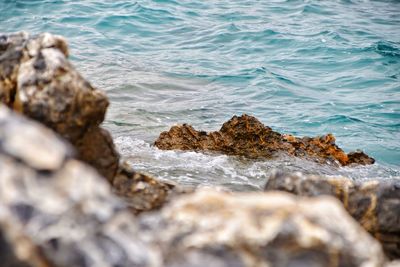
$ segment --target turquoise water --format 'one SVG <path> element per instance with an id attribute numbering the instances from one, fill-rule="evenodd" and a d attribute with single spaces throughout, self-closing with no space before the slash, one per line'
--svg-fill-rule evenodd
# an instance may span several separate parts
<path id="1" fill-rule="evenodd" d="M 0 32 L 27 31 L 36 33 L 46 31 L 66 36 L 70 44 L 73 64 L 96 86 L 106 91 L 112 101 L 105 125 L 112 132 L 121 151 L 135 167 L 160 177 L 190 184 L 215 184 L 259 187 L 272 167 L 329 174 L 339 173 L 357 178 L 400 176 L 400 1 L 302 1 L 298 0 L 276 1 L 188 1 L 157 0 L 151 1 L 107 1 L 93 0 L 79 1 L 57 0 L 0 0 Z M 166 130 L 173 124 L 186 122 L 205 130 L 217 129 L 233 115 L 242 113 L 254 114 L 264 123 L 281 132 L 313 136 L 331 132 L 336 136 L 338 145 L 348 151 L 360 148 L 377 159 L 377 165 L 360 168 L 334 168 L 283 157 L 274 161 L 250 161 L 218 155 L 187 152 L 160 151 L 150 146 L 160 132 Z"/>

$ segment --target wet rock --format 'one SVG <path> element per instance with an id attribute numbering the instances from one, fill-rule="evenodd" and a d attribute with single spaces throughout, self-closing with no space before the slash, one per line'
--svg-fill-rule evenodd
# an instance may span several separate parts
<path id="1" fill-rule="evenodd" d="M 109 183 L 99 176 L 94 169 L 74 159 L 70 147 L 49 130 L 41 125 L 11 113 L 5 106 L 0 106 L 0 265 L 10 267 L 45 266 L 156 266 L 160 261 L 159 256 L 142 241 L 137 230 L 136 220 L 118 197 L 112 194 Z M 30 143 L 43 141 L 47 141 L 40 149 Z M 13 138 L 18 135 L 21 144 L 15 146 Z M 36 153 L 40 153 L 41 159 L 32 158 Z M 51 162 L 46 164 L 45 159 Z"/>
<path id="2" fill-rule="evenodd" d="M 272 266 L 276 267 L 299 266 L 347 266 L 383 266 L 385 260 L 379 243 L 375 240 L 350 217 L 339 202 L 332 197 L 306 198 L 301 198 L 282 192 L 260 193 L 236 193 L 232 194 L 207 190 L 186 195 L 174 200 L 159 213 L 152 215 L 146 214 L 140 218 L 141 233 L 149 236 L 148 241 L 155 244 L 161 249 L 165 266 L 250 266 Z M 150 233 L 158 233 L 156 237 Z"/>
<path id="3" fill-rule="evenodd" d="M 314 138 L 306 137 L 301 138 L 290 135 L 283 135 L 264 125 L 253 116 L 243 115 L 239 117 L 235 116 L 225 123 L 219 131 L 207 133 L 203 131 L 197 131 L 192 126 L 185 124 L 178 126 L 174 126 L 167 132 L 163 132 L 155 142 L 155 146 L 161 149 L 167 150 L 171 149 L 190 150 L 203 150 L 218 151 L 230 155 L 240 155 L 252 158 L 256 158 L 260 157 L 269 158 L 281 153 L 286 153 L 293 156 L 310 158 L 322 163 L 334 163 L 338 162 L 340 165 L 361 164 L 373 164 L 374 160 L 362 152 L 356 152 L 347 154 L 335 144 L 335 140 L 334 136 L 330 134 Z"/>
<path id="4" fill-rule="evenodd" d="M 279 190 L 289 192 L 301 196 L 313 196 L 328 195 L 336 197 L 341 201 L 348 212 L 369 232 L 382 243 L 384 249 L 386 254 L 389 258 L 400 258 L 400 181 L 398 179 L 360 182 L 356 182 L 350 179 L 342 177 L 324 177 L 320 176 L 304 175 L 300 173 L 281 173 L 277 172 L 270 176 L 265 186 L 265 191 L 274 190 Z"/>
<path id="5" fill-rule="evenodd" d="M 68 50 L 66 42 L 62 37 L 46 33 L 38 35 L 30 35 L 26 33 L 19 33 L 7 35 L 0 35 L 0 101 L 17 111 L 48 126 L 76 146 L 79 158 L 94 166 L 101 174 L 111 180 L 116 173 L 119 156 L 115 149 L 108 132 L 98 126 L 104 119 L 109 102 L 105 94 L 95 88 L 78 73 L 68 60 Z"/>
<path id="6" fill-rule="evenodd" d="M 136 172 L 126 163 L 122 163 L 119 168 L 116 176 L 113 182 L 113 189 L 116 194 L 124 199 L 134 213 L 138 214 L 144 211 L 148 211 L 160 208 L 168 201 L 170 197 L 185 192 L 176 185 L 169 183 L 159 181 L 147 175 Z"/>

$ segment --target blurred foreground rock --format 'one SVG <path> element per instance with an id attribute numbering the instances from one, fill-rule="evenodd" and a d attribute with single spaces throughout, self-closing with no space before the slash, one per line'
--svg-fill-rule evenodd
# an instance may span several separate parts
<path id="1" fill-rule="evenodd" d="M 91 168 L 71 157 L 71 148 L 48 129 L 38 124 L 17 116 L 0 104 L 0 265 L 8 267 L 43 266 L 154 266 L 159 260 L 155 252 L 142 242 L 137 231 L 136 221 L 120 200 L 112 194 L 108 183 Z"/>
<path id="2" fill-rule="evenodd" d="M 328 195 L 333 196 L 339 199 L 350 214 L 369 232 L 381 242 L 388 257 L 393 258 L 400 258 L 400 180 L 385 180 L 361 182 L 355 182 L 350 179 L 342 177 L 324 177 L 320 176 L 304 175 L 300 173 L 281 173 L 277 172 L 270 176 L 265 186 L 265 191 L 274 190 L 279 190 L 289 192 L 301 196 L 313 196 Z"/>
<path id="3" fill-rule="evenodd" d="M 142 214 L 139 218 L 134 218 L 128 208 L 111 193 L 110 185 L 91 168 L 72 158 L 72 149 L 49 130 L 38 124 L 16 115 L 0 105 L 0 254 L 1 266 L 9 267 L 82 266 L 160 267 L 239 266 L 253 267 L 264 266 L 284 267 L 291 266 L 363 266 L 384 267 L 385 261 L 380 244 L 376 241 L 349 216 L 333 197 L 304 199 L 285 193 L 239 193 L 233 194 L 208 190 L 185 194 L 172 200 L 160 211 Z M 127 167 L 122 172 L 121 184 L 126 183 L 128 178 L 143 181 L 132 184 L 135 190 L 142 190 L 143 200 L 136 199 L 141 207 L 141 201 L 151 198 L 153 193 L 160 194 L 156 189 L 145 191 L 154 182 L 136 174 Z M 168 190 L 159 185 L 158 190 Z"/>
<path id="4" fill-rule="evenodd" d="M 386 265 L 384 266 L 387 267 L 400 267 L 400 261 L 393 261 L 391 262 L 390 262 Z"/>
<path id="5" fill-rule="evenodd" d="M 241 155 L 252 158 L 256 158 L 260 157 L 269 158 L 283 152 L 293 156 L 310 158 L 321 163 L 334 163 L 339 162 L 340 165 L 360 164 L 365 165 L 374 163 L 374 159 L 360 151 L 354 152 L 347 154 L 335 144 L 335 139 L 333 135 L 329 134 L 325 136 L 311 138 L 309 137 L 298 138 L 291 135 L 283 135 L 264 125 L 253 116 L 243 115 L 239 117 L 235 116 L 225 123 L 219 131 L 207 133 L 203 131 L 196 131 L 192 126 L 185 124 L 178 126 L 174 126 L 167 132 L 163 132 L 155 142 L 155 146 L 161 149 L 168 150 L 172 149 L 189 150 L 205 150 L 218 151 L 230 155 Z"/>
<path id="6" fill-rule="evenodd" d="M 310 199 L 300 198 L 283 192 L 259 193 L 236 193 L 232 194 L 220 192 L 200 190 L 193 194 L 189 194 L 176 199 L 159 213 L 153 215 L 145 214 L 141 219 L 142 234 L 150 236 L 149 241 L 158 245 L 162 252 L 165 266 L 183 267 L 189 266 L 198 267 L 203 266 L 224 267 L 255 266 L 294 267 L 307 266 L 320 267 L 333 266 L 337 267 L 342 266 L 350 267 L 354 266 L 383 266 L 385 262 L 380 244 L 375 240 L 350 217 L 339 202 L 330 197 L 323 197 Z"/>
<path id="7" fill-rule="evenodd" d="M 157 180 L 147 175 L 135 171 L 126 163 L 122 163 L 119 167 L 117 174 L 113 181 L 113 191 L 125 201 L 133 212 L 136 214 L 147 211 L 158 209 L 164 205 L 170 198 L 180 194 L 192 192 L 192 190 L 182 188 L 178 185 Z"/>
<path id="8" fill-rule="evenodd" d="M 46 33 L 38 35 L 30 35 L 26 33 L 18 33 L 7 35 L 0 35 L 0 101 L 17 111 L 48 126 L 72 143 L 78 151 L 78 158 L 90 164 L 104 176 L 111 181 L 117 172 L 119 156 L 115 149 L 110 134 L 99 126 L 103 120 L 109 103 L 105 94 L 96 89 L 77 72 L 67 59 L 68 55 L 67 43 L 62 37 Z"/>

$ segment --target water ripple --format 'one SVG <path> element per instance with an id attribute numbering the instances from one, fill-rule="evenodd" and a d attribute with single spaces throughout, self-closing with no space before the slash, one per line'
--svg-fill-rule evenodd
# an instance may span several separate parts
<path id="1" fill-rule="evenodd" d="M 320 166 L 296 163 L 294 159 L 283 159 L 269 163 L 240 163 L 225 156 L 181 153 L 162 153 L 148 146 L 160 132 L 167 129 L 173 124 L 186 122 L 205 130 L 215 130 L 234 114 L 246 113 L 255 115 L 266 124 L 281 132 L 313 136 L 331 132 L 335 134 L 338 144 L 347 151 L 361 148 L 378 160 L 375 167 L 349 169 L 345 173 L 354 177 L 388 175 L 396 174 L 400 168 L 400 38 L 400 1 L 372 1 L 350 0 L 331 1 L 295 0 L 256 1 L 252 0 L 234 1 L 118 0 L 114 1 L 32 0 L 1 0 L 0 5 L 0 32 L 24 30 L 34 32 L 48 31 L 66 36 L 71 46 L 72 61 L 84 75 L 97 86 L 107 91 L 112 103 L 105 124 L 117 139 L 125 155 L 135 154 L 133 163 L 142 169 L 164 177 L 170 176 L 196 184 L 203 179 L 217 183 L 241 183 L 252 188 L 260 186 L 260 182 L 272 166 L 290 165 L 293 170 L 297 168 L 326 173 L 333 173 Z M 202 166 L 184 166 L 185 162 L 197 161 L 206 166 L 207 161 L 213 162 L 209 175 L 196 173 Z M 144 143 L 134 150 L 124 138 L 132 138 Z M 180 170 L 168 170 L 169 161 L 178 164 Z"/>

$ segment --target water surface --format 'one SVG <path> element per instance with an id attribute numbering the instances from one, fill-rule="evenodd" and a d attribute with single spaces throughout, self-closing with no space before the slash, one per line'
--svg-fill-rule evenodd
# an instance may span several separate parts
<path id="1" fill-rule="evenodd" d="M 400 176 L 400 1 L 302 1 L 298 0 L 276 1 L 197 1 L 148 0 L 138 1 L 123 0 L 113 1 L 87 0 L 83 1 L 61 0 L 0 0 L 0 32 L 10 32 L 23 30 L 36 33 L 46 31 L 66 36 L 70 45 L 73 63 L 94 85 L 106 91 L 112 103 L 104 126 L 110 129 L 120 150 L 136 168 L 157 176 L 187 184 L 215 184 L 241 189 L 261 187 L 272 168 L 280 168 L 332 175 L 340 174 L 359 179 L 378 177 L 382 179 Z M 284 157 L 271 161 L 254 161 L 210 153 L 161 151 L 151 146 L 159 133 L 178 123 L 190 123 L 197 129 L 216 130 L 233 115 L 243 113 L 254 115 L 275 130 L 300 136 L 333 133 L 337 139 L 337 144 L 348 152 L 360 148 L 378 160 L 374 166 L 338 168 L 311 163 L 304 160 Z"/>

